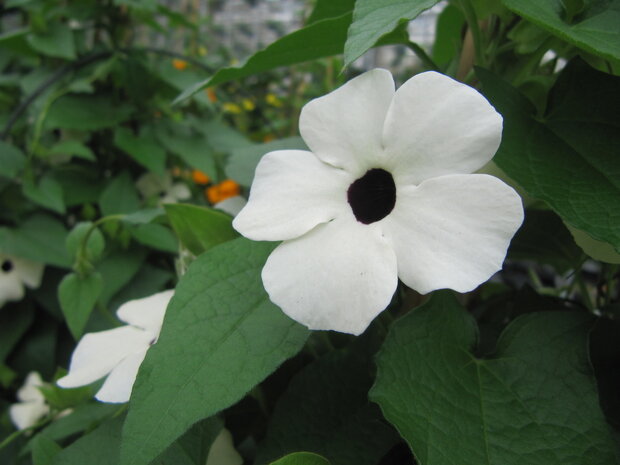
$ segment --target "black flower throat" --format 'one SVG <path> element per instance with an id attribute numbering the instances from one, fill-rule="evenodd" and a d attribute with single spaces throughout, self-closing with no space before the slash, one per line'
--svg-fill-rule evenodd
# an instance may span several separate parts
<path id="1" fill-rule="evenodd" d="M 367 171 L 364 175 L 353 182 L 349 187 L 347 193 L 347 200 L 357 220 L 364 224 L 370 224 L 380 220 L 387 216 L 394 208 L 396 200 L 396 187 L 392 175 L 388 172 L 380 168 L 374 168 Z"/>

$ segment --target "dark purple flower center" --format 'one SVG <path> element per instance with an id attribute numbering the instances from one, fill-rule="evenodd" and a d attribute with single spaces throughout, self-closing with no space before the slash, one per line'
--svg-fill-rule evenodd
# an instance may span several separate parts
<path id="1" fill-rule="evenodd" d="M 393 210 L 396 200 L 396 187 L 392 175 L 388 172 L 379 168 L 374 168 L 369 170 L 361 177 L 353 182 L 350 186 L 347 192 L 347 199 L 357 220 L 364 224 L 370 224 L 380 220 L 387 216 Z"/>
<path id="2" fill-rule="evenodd" d="M 6 273 L 10 272 L 13 268 L 13 264 L 11 260 L 5 259 L 6 260 L 2 261 L 1 267 L 2 271 Z"/>

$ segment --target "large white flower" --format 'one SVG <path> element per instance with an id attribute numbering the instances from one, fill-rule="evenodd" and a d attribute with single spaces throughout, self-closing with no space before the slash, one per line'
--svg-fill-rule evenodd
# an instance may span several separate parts
<path id="1" fill-rule="evenodd" d="M 9 409 L 9 413 L 12 423 L 20 430 L 25 429 L 35 425 L 38 421 L 49 413 L 50 409 L 43 395 L 39 389 L 44 384 L 38 372 L 30 372 L 27 376 L 23 385 L 17 392 L 17 398 L 19 402 L 11 405 Z"/>
<path id="2" fill-rule="evenodd" d="M 374 317 L 388 306 L 399 279 L 422 294 L 444 287 L 467 293 L 501 268 L 510 240 L 522 222 L 524 212 L 518 193 L 495 177 L 473 173 L 492 158 L 501 141 L 502 118 L 478 91 L 435 72 L 418 74 L 396 90 L 390 72 L 376 68 L 359 76 L 333 92 L 306 104 L 300 116 L 300 133 L 311 151 L 289 150 L 270 152 L 259 161 L 247 205 L 232 223 L 241 234 L 253 240 L 284 241 L 270 255 L 262 271 L 262 280 L 270 298 L 289 316 L 312 329 L 328 329 L 355 334 L 362 333 Z"/>
<path id="3" fill-rule="evenodd" d="M 128 325 L 104 331 L 86 334 L 79 342 L 71 358 L 69 373 L 57 381 L 58 385 L 64 388 L 72 388 L 87 385 L 107 375 L 107 378 L 95 397 L 102 402 L 119 403 L 128 402 L 139 367 L 149 348 L 156 342 L 160 332 L 167 306 L 175 290 L 167 290 L 148 297 L 127 302 L 120 306 L 117 312 L 117 317 Z"/>
<path id="4" fill-rule="evenodd" d="M 0 308 L 8 301 L 17 301 L 22 299 L 25 291 L 24 286 L 35 289 L 40 286 L 44 268 L 43 264 L 20 258 L 0 253 Z"/>

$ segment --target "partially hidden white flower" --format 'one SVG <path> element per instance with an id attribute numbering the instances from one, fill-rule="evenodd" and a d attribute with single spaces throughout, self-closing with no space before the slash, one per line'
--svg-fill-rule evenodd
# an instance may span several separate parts
<path id="1" fill-rule="evenodd" d="M 68 374 L 56 382 L 62 388 L 72 388 L 88 385 L 101 378 L 108 376 L 95 397 L 102 402 L 121 403 L 128 401 L 140 366 L 148 350 L 158 339 L 167 306 L 175 290 L 167 290 L 145 298 L 129 301 L 120 306 L 117 312 L 117 317 L 128 325 L 104 331 L 84 335 L 73 352 Z"/>
<path id="2" fill-rule="evenodd" d="M 0 308 L 8 301 L 20 301 L 24 296 L 25 291 L 24 286 L 34 289 L 40 286 L 44 268 L 43 264 L 30 261 L 26 259 L 0 253 Z"/>
<path id="3" fill-rule="evenodd" d="M 243 465 L 243 459 L 234 447 L 232 435 L 229 430 L 223 428 L 213 442 L 209 451 L 206 463 L 206 465 Z"/>
<path id="4" fill-rule="evenodd" d="M 501 141 L 502 118 L 478 91 L 435 72 L 417 74 L 396 90 L 390 72 L 378 68 L 364 73 L 333 92 L 308 103 L 300 114 L 300 133 L 311 151 L 287 150 L 266 153 L 257 166 L 247 205 L 232 222 L 237 231 L 252 240 L 283 241 L 270 255 L 262 271 L 263 284 L 270 297 L 290 317 L 312 329 L 327 329 L 356 334 L 363 332 L 375 316 L 388 306 L 399 280 L 422 294 L 446 287 L 463 293 L 474 289 L 501 268 L 510 240 L 523 221 L 523 207 L 517 192 L 495 177 L 473 173 L 492 158 Z"/>
<path id="5" fill-rule="evenodd" d="M 234 217 L 240 212 L 247 203 L 246 199 L 241 196 L 232 196 L 221 201 L 215 204 L 213 207 L 222 211 Z"/>
<path id="6" fill-rule="evenodd" d="M 9 415 L 14 425 L 20 430 L 28 428 L 34 425 L 51 411 L 49 406 L 39 388 L 44 386 L 41 376 L 36 372 L 30 372 L 27 376 L 23 385 L 17 392 L 18 403 L 12 404 L 9 408 Z"/>
<path id="7" fill-rule="evenodd" d="M 150 172 L 142 175 L 136 182 L 136 186 L 144 198 L 147 199 L 154 197 L 159 197 L 158 204 L 174 203 L 191 198 L 191 192 L 188 186 L 183 182 L 174 183 L 171 174 L 167 172 L 163 176 Z"/>

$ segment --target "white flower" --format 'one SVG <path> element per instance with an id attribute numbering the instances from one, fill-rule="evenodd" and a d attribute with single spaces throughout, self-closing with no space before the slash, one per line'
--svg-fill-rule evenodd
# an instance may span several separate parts
<path id="1" fill-rule="evenodd" d="M 175 290 L 167 290 L 148 297 L 127 302 L 120 306 L 117 312 L 117 317 L 128 325 L 104 331 L 84 335 L 78 344 L 72 356 L 68 375 L 56 381 L 58 385 L 64 388 L 72 388 L 87 385 L 107 375 L 107 378 L 95 397 L 102 402 L 119 403 L 128 402 L 139 367 L 151 345 L 155 343 L 159 335 L 167 306 Z"/>
<path id="2" fill-rule="evenodd" d="M 38 263 L 28 260 L 0 253 L 0 308 L 8 301 L 17 301 L 22 299 L 24 295 L 24 285 L 30 288 L 36 288 L 40 286 L 44 268 L 43 264 Z"/>
<path id="3" fill-rule="evenodd" d="M 390 72 L 376 68 L 356 78 L 335 91 L 304 106 L 300 118 L 300 132 L 311 152 L 298 150 L 277 151 L 266 154 L 258 164 L 247 205 L 232 223 L 242 235 L 254 240 L 284 241 L 271 253 L 262 271 L 262 281 L 272 301 L 291 317 L 312 329 L 330 329 L 359 335 L 389 303 L 399 280 L 423 294 L 446 287 L 461 292 L 471 291 L 501 268 L 510 240 L 522 222 L 523 208 L 517 192 L 493 176 L 472 173 L 491 160 L 501 141 L 502 118 L 476 90 L 435 72 L 418 73 L 396 91 Z"/>
<path id="4" fill-rule="evenodd" d="M 223 428 L 213 442 L 209 451 L 206 463 L 206 465 L 243 465 L 243 459 L 234 447 L 231 433 L 225 428 Z"/>
<path id="5" fill-rule="evenodd" d="M 44 397 L 39 388 L 44 385 L 40 375 L 36 372 L 32 372 L 28 374 L 23 385 L 17 392 L 17 397 L 20 402 L 11 405 L 9 409 L 9 413 L 11 420 L 20 431 L 35 425 L 38 421 L 49 413 L 50 409 L 46 402 Z"/>
<path id="6" fill-rule="evenodd" d="M 167 171 L 163 177 L 151 172 L 149 172 L 142 175 L 136 182 L 136 186 L 144 198 L 147 199 L 154 197 L 159 197 L 158 204 L 175 203 L 181 200 L 190 199 L 191 193 L 187 185 L 181 182 L 177 183 L 173 183 L 172 176 Z"/>
<path id="7" fill-rule="evenodd" d="M 246 199 L 241 196 L 232 196 L 221 201 L 215 204 L 213 207 L 222 211 L 234 217 L 240 212 L 247 203 Z"/>

